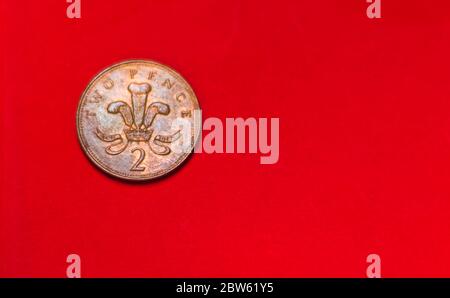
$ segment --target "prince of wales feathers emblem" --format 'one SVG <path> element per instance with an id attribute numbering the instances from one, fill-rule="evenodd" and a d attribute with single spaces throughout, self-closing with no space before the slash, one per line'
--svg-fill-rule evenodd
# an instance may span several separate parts
<path id="1" fill-rule="evenodd" d="M 113 144 L 106 147 L 105 151 L 111 155 L 117 155 L 123 152 L 131 142 L 142 142 L 146 143 L 154 154 L 161 155 L 166 155 L 170 154 L 171 150 L 168 145 L 177 140 L 181 136 L 180 129 L 173 134 L 165 136 L 161 135 L 157 135 L 152 138 L 154 131 L 152 128 L 153 123 L 158 115 L 165 116 L 169 115 L 170 111 L 169 105 L 161 102 L 153 102 L 147 108 L 147 98 L 152 89 L 151 85 L 147 83 L 131 83 L 128 87 L 131 97 L 131 108 L 125 101 L 116 101 L 109 104 L 106 110 L 112 114 L 121 114 L 125 127 L 123 131 L 125 138 L 120 134 L 106 135 L 97 127 L 96 135 L 99 139 L 105 142 Z"/>

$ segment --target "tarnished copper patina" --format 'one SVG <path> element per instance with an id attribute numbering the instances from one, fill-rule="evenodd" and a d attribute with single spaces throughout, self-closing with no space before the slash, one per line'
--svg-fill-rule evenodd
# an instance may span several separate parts
<path id="1" fill-rule="evenodd" d="M 178 167 L 189 155 L 198 139 L 201 122 L 198 111 L 200 110 L 196 96 L 189 85 L 180 74 L 168 67 L 156 62 L 140 60 L 132 60 L 119 63 L 109 67 L 96 76 L 90 83 L 81 97 L 77 115 L 77 125 L 79 138 L 82 146 L 88 157 L 102 170 L 117 177 L 130 180 L 149 180 L 166 174 Z"/>

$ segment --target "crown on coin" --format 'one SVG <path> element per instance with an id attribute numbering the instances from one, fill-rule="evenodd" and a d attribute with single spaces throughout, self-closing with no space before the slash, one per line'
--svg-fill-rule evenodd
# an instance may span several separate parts
<path id="1" fill-rule="evenodd" d="M 153 131 L 153 129 L 147 130 L 140 130 L 130 129 L 126 129 L 124 130 L 127 140 L 131 142 L 131 141 L 138 142 L 145 142 L 149 141 L 152 135 Z"/>

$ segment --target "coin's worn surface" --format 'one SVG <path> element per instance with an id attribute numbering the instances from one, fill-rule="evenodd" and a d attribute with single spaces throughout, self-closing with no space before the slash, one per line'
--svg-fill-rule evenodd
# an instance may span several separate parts
<path id="1" fill-rule="evenodd" d="M 186 159 L 194 147 L 198 138 L 201 124 L 201 117 L 197 114 L 200 109 L 196 96 L 190 86 L 178 73 L 166 66 L 152 61 L 132 60 L 113 65 L 100 73 L 91 81 L 81 97 L 78 109 L 77 120 L 78 135 L 83 148 L 90 159 L 99 167 L 108 173 L 120 178 L 131 180 L 149 180 L 163 175 L 175 169 Z"/>

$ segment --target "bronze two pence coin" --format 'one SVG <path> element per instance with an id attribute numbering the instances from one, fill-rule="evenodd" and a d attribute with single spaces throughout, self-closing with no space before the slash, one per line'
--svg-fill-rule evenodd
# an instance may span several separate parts
<path id="1" fill-rule="evenodd" d="M 141 60 L 131 60 L 112 65 L 101 72 L 90 82 L 80 99 L 77 115 L 77 126 L 79 139 L 84 150 L 89 158 L 102 170 L 114 176 L 129 180 L 150 180 L 169 173 L 179 166 L 188 156 L 192 151 L 198 139 L 201 125 L 200 107 L 195 93 L 183 77 L 171 68 L 156 62 Z"/>

